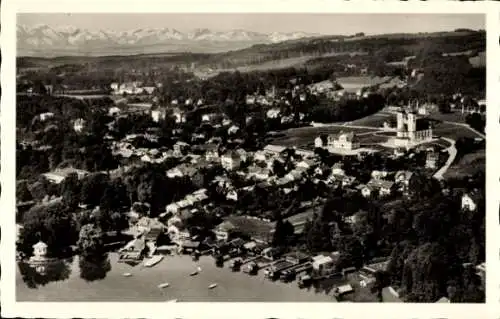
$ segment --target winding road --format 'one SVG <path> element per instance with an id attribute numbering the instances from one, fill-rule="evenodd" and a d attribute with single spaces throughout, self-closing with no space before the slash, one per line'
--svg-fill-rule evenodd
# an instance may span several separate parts
<path id="1" fill-rule="evenodd" d="M 439 180 L 442 180 L 444 175 L 454 161 L 456 157 L 457 153 L 457 150 L 455 146 L 455 140 L 448 138 L 444 137 L 440 137 L 444 140 L 445 140 L 450 143 L 449 147 L 445 149 L 449 154 L 449 156 L 446 162 L 443 167 L 442 167 L 435 173 L 433 177 Z"/>
<path id="2" fill-rule="evenodd" d="M 444 166 L 439 169 L 434 175 L 434 179 L 435 178 L 439 180 L 443 179 L 443 176 L 449 168 L 454 161 L 457 155 L 457 150 L 455 146 L 456 141 L 452 139 L 444 137 L 440 137 L 444 140 L 448 141 L 451 145 L 447 148 L 445 150 L 449 153 L 449 157 Z M 486 139 L 486 135 L 470 127 L 468 124 L 449 121 L 444 121 L 444 123 L 450 124 L 463 127 L 473 132 L 479 136 Z"/>

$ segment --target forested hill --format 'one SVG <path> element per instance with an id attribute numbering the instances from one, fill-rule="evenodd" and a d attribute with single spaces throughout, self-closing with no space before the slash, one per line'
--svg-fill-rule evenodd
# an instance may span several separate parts
<path id="1" fill-rule="evenodd" d="M 303 41 L 289 41 L 276 44 L 262 45 L 255 45 L 246 49 L 214 55 L 209 61 L 224 64 L 233 64 L 230 66 L 237 66 L 247 64 L 259 63 L 267 61 L 308 55 L 312 56 L 354 54 L 375 54 L 380 51 L 392 53 L 388 62 L 400 60 L 407 56 L 413 56 L 424 52 L 433 53 L 454 53 L 470 51 L 473 53 L 485 50 L 486 32 L 482 31 L 459 30 L 452 32 L 427 33 L 409 34 L 397 34 L 345 37 L 332 37 L 316 38 Z"/>
<path id="2" fill-rule="evenodd" d="M 255 45 L 249 48 L 222 53 L 208 54 L 189 53 L 175 54 L 164 53 L 128 56 L 82 57 L 41 58 L 23 57 L 18 58 L 18 68 L 50 67 L 69 64 L 91 64 L 97 67 L 101 66 L 112 67 L 123 65 L 130 67 L 166 67 L 171 66 L 203 68 L 209 67 L 214 69 L 253 65 L 272 61 L 303 57 L 306 61 L 308 57 L 331 56 L 351 54 L 374 55 L 383 55 L 385 62 L 399 61 L 408 56 L 436 53 L 463 53 L 472 56 L 481 51 L 485 51 L 486 32 L 461 29 L 450 32 L 407 34 L 366 35 L 360 34 L 351 37 L 333 36 L 288 41 L 272 44 Z"/>

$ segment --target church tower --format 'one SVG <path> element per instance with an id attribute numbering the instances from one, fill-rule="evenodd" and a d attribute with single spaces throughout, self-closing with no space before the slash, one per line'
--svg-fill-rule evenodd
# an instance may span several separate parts
<path id="1" fill-rule="evenodd" d="M 412 141 L 415 140 L 416 132 L 417 131 L 416 124 L 417 120 L 416 119 L 416 115 L 413 111 L 409 111 L 407 114 L 407 124 L 408 136 Z"/>
<path id="2" fill-rule="evenodd" d="M 402 111 L 398 111 L 400 112 L 397 112 L 397 137 L 404 137 L 405 125 L 404 113 Z"/>

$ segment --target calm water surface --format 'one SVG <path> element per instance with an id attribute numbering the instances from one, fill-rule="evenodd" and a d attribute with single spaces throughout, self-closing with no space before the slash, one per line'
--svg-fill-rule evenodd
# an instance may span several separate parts
<path id="1" fill-rule="evenodd" d="M 18 264 L 16 278 L 16 295 L 18 301 L 145 301 L 164 301 L 177 298 L 179 302 L 186 301 L 252 301 L 256 302 L 273 301 L 335 302 L 331 288 L 321 288 L 299 289 L 296 282 L 289 283 L 271 282 L 263 277 L 262 270 L 256 277 L 240 272 L 232 272 L 226 264 L 224 268 L 216 268 L 212 257 L 203 257 L 196 263 L 188 256 L 167 256 L 158 264 L 152 268 L 146 268 L 139 265 L 133 266 L 117 262 L 117 254 L 110 254 L 89 262 L 76 257 L 63 263 L 57 263 L 47 269 L 47 274 L 42 276 L 25 264 Z M 189 276 L 198 266 L 203 270 L 196 276 Z M 158 285 L 167 282 L 171 285 L 167 288 L 161 290 Z M 212 282 L 219 285 L 214 289 L 207 289 Z M 124 277 L 123 273 L 131 273 L 132 277 Z"/>

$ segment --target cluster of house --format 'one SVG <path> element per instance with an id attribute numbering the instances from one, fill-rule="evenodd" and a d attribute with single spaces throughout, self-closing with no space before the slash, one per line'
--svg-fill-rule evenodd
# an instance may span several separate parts
<path id="1" fill-rule="evenodd" d="M 216 254 L 228 254 L 232 257 L 247 256 L 244 272 L 252 272 L 251 268 L 265 268 L 265 276 L 272 280 L 280 279 L 285 282 L 289 282 L 297 278 L 299 287 L 304 287 L 309 279 L 320 280 L 337 275 L 345 275 L 357 270 L 353 267 L 338 269 L 338 263 L 340 256 L 340 252 L 325 253 L 313 256 L 298 252 L 291 252 L 285 253 L 282 249 L 271 247 L 266 241 L 259 238 L 252 238 L 245 240 L 238 237 L 240 230 L 238 226 L 229 221 L 225 221 L 215 227 L 214 232 L 216 236 L 216 241 L 207 240 L 199 241 L 191 235 L 185 225 L 186 218 L 196 213 L 197 208 L 190 208 L 187 203 L 180 205 L 186 207 L 179 209 L 178 203 L 169 205 L 166 209 L 172 216 L 167 221 L 166 225 L 148 217 L 143 217 L 139 219 L 136 225 L 139 234 L 136 238 L 121 249 L 121 260 L 133 261 L 141 259 L 149 242 L 151 248 L 160 254 L 165 250 L 185 253 L 206 252 Z M 375 272 L 386 270 L 388 262 L 387 257 L 365 265 L 358 273 L 361 287 L 365 287 L 375 282 Z M 155 241 L 160 233 L 168 234 L 173 245 L 163 246 L 157 246 Z M 335 293 L 336 297 L 355 291 L 349 283 L 337 287 Z M 192 194 L 203 194 L 202 190 Z"/>
<path id="2" fill-rule="evenodd" d="M 160 122 L 160 121 L 165 119 L 169 113 L 175 118 L 175 122 L 178 123 L 185 123 L 186 121 L 186 117 L 185 112 L 181 111 L 177 106 L 176 108 L 172 108 L 168 110 L 166 109 L 168 108 L 158 108 L 151 110 L 151 116 L 153 121 L 156 122 Z"/>
<path id="3" fill-rule="evenodd" d="M 248 240 L 243 240 L 239 236 L 243 232 L 233 222 L 226 220 L 214 228 L 216 240 L 205 240 L 200 242 L 197 238 L 192 236 L 186 226 L 186 219 L 198 212 L 198 208 L 194 208 L 194 204 L 203 202 L 207 199 L 206 190 L 200 189 L 179 202 L 173 203 L 166 206 L 166 211 L 160 217 L 170 216 L 165 224 L 149 217 L 139 217 L 134 225 L 135 231 L 135 238 L 120 250 L 121 255 L 120 260 L 132 262 L 142 259 L 147 248 L 161 254 L 165 250 L 187 253 L 203 252 L 228 254 L 232 257 L 247 256 L 252 260 L 247 266 L 254 264 L 258 268 L 266 267 L 265 276 L 272 280 L 280 278 L 289 281 L 294 279 L 296 275 L 303 274 L 321 280 L 337 273 L 345 273 L 355 271 L 352 267 L 338 270 L 339 252 L 328 253 L 312 256 L 298 252 L 285 253 L 282 249 L 271 247 L 267 241 L 259 237 L 252 237 Z M 174 245 L 163 246 L 156 241 L 162 233 L 167 234 Z M 372 274 L 368 273 L 363 277 L 368 284 L 374 281 L 374 270 Z M 299 285 L 303 284 L 301 279 Z"/>
<path id="4" fill-rule="evenodd" d="M 373 92 L 366 87 L 358 85 L 353 87 L 347 86 L 345 88 L 341 86 L 336 82 L 331 80 L 325 80 L 325 81 L 314 83 L 308 86 L 310 93 L 314 95 L 325 95 L 328 99 L 337 101 L 346 98 L 355 99 L 368 98 Z"/>
<path id="5" fill-rule="evenodd" d="M 226 114 L 212 110 L 210 107 L 200 107 L 195 110 L 201 114 L 201 125 L 208 124 L 215 128 L 228 127 L 228 135 L 234 135 L 239 131 L 239 127 L 233 124 Z M 150 110 L 151 119 L 155 122 L 159 122 L 166 119 L 168 117 L 172 117 L 177 124 L 187 123 L 188 112 L 180 107 L 176 106 L 171 106 L 167 107 L 156 107 Z M 197 135 L 204 135 L 199 133 L 193 135 L 193 139 L 198 139 Z M 247 123 L 252 119 L 251 116 L 247 116 Z M 200 137 L 203 139 L 206 137 L 202 136 Z"/>
<path id="6" fill-rule="evenodd" d="M 140 81 L 133 81 L 131 82 L 119 83 L 115 82 L 111 83 L 110 87 L 113 93 L 117 95 L 122 95 L 126 94 L 131 95 L 147 94 L 152 95 L 160 86 L 161 88 L 161 83 L 158 83 L 153 86 L 146 86 Z"/>
<path id="7" fill-rule="evenodd" d="M 68 167 L 64 168 L 58 168 L 50 172 L 42 174 L 48 181 L 55 184 L 59 184 L 65 179 L 72 174 L 77 174 L 75 175 L 79 178 L 77 179 L 82 179 L 88 175 L 89 173 L 88 171 L 74 168 L 72 167 Z"/>
<path id="8" fill-rule="evenodd" d="M 450 104 L 450 108 L 453 110 L 459 109 L 462 114 L 475 114 L 473 113 L 485 114 L 486 110 L 486 99 L 481 99 L 477 100 L 472 98 L 468 96 L 464 96 L 464 95 L 460 93 L 455 93 L 452 97 L 453 102 Z"/>
<path id="9" fill-rule="evenodd" d="M 161 163 L 169 158 L 173 157 L 177 158 L 183 156 L 174 150 L 169 150 L 165 148 L 137 148 L 133 145 L 133 141 L 139 138 L 141 138 L 149 142 L 153 143 L 158 141 L 158 136 L 153 133 L 146 133 L 144 134 L 130 134 L 119 141 L 111 141 L 111 151 L 113 155 L 128 159 L 134 156 L 138 158 L 143 162 L 156 163 Z"/>
<path id="10" fill-rule="evenodd" d="M 288 194 L 296 190 L 298 183 L 310 177 L 314 183 L 322 182 L 328 185 L 335 184 L 344 187 L 353 187 L 365 197 L 369 197 L 374 195 L 385 196 L 392 194 L 397 191 L 403 194 L 408 193 L 408 186 L 414 175 L 410 171 L 388 172 L 373 171 L 371 180 L 366 184 L 360 184 L 356 182 L 356 178 L 345 173 L 340 162 L 331 167 L 326 167 L 320 163 L 314 152 L 300 149 L 294 149 L 294 153 L 301 156 L 292 157 L 288 164 L 284 146 L 268 145 L 261 150 L 252 153 L 239 148 L 222 152 L 217 143 L 209 143 L 195 147 L 183 142 L 177 142 L 172 149 L 162 152 L 155 150 L 155 154 L 143 154 L 136 150 L 144 161 L 151 161 L 151 156 L 157 156 L 157 162 L 169 157 L 183 158 L 187 159 L 166 172 L 167 177 L 171 178 L 187 176 L 192 178 L 200 169 L 216 164 L 220 164 L 224 170 L 234 172 L 249 182 L 249 185 L 238 189 L 234 188 L 230 179 L 225 175 L 218 176 L 212 181 L 228 200 L 237 201 L 242 194 L 252 191 L 255 182 L 265 185 L 277 185 L 282 187 L 284 193 Z M 336 138 L 328 138 L 328 142 L 339 148 L 355 148 L 356 141 L 348 134 L 341 134 Z M 429 152 L 427 158 L 427 167 L 436 168 L 437 156 L 436 152 Z M 284 176 L 278 177 L 275 171 L 275 162 L 281 163 L 286 171 Z M 121 142 L 122 153 L 132 154 L 131 145 Z M 193 149 L 197 149 L 197 154 L 190 153 Z M 250 163 L 242 168 L 244 162 Z M 324 174 L 329 169 L 330 174 Z"/>
<path id="11" fill-rule="evenodd" d="M 452 101 L 449 105 L 451 110 L 459 111 L 463 114 L 475 114 L 473 113 L 484 114 L 486 111 L 486 99 L 475 99 L 458 93 L 451 96 Z M 427 101 L 421 104 L 420 101 L 416 101 L 416 105 L 414 105 L 414 109 L 416 114 L 421 115 L 428 115 L 439 111 L 439 106 L 435 103 Z M 394 107 L 394 111 L 398 111 L 399 107 Z"/>
<path id="12" fill-rule="evenodd" d="M 398 191 L 403 194 L 408 194 L 410 181 L 414 177 L 414 173 L 410 171 L 400 171 L 393 173 L 388 172 L 384 171 L 373 171 L 369 182 L 365 184 L 361 184 L 357 186 L 361 193 L 365 197 L 369 197 L 376 194 L 381 197 L 391 195 L 394 191 Z"/>
<path id="13" fill-rule="evenodd" d="M 275 86 L 272 87 L 263 94 L 256 93 L 247 95 L 246 98 L 246 104 L 251 105 L 258 104 L 264 106 L 269 106 L 278 104 L 283 103 L 286 105 L 290 105 L 293 99 L 298 98 L 301 102 L 305 102 L 307 99 L 308 88 L 307 88 L 302 85 L 296 85 L 290 90 L 284 90 L 279 93 Z M 292 79 L 291 82 L 295 82 Z"/>

